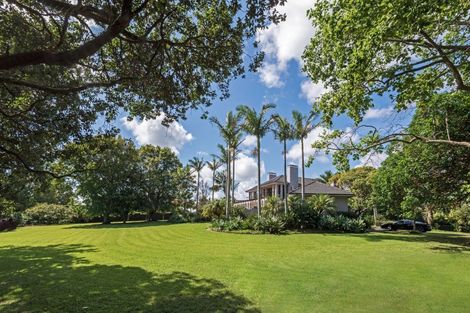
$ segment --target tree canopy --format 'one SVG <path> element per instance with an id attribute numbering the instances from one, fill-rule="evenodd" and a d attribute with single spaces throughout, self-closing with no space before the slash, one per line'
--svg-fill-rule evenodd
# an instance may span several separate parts
<path id="1" fill-rule="evenodd" d="M 47 172 L 47 162 L 57 157 L 58 150 L 67 142 L 83 140 L 98 130 L 91 127 L 101 114 L 104 120 L 112 120 L 120 110 L 126 111 L 130 117 L 153 118 L 163 114 L 166 122 L 185 117 L 187 110 L 207 107 L 217 96 L 228 97 L 228 84 L 235 77 L 242 75 L 246 70 L 243 59 L 247 37 L 252 37 L 257 29 L 265 27 L 270 21 L 279 22 L 283 17 L 273 7 L 284 0 L 215 1 L 183 0 L 179 1 L 117 0 L 112 1 L 92 0 L 71 1 L 65 0 L 7 0 L 0 4 L 0 161 L 3 168 L 23 167 L 34 172 Z M 263 54 L 255 52 L 248 67 L 254 70 L 259 64 Z"/>

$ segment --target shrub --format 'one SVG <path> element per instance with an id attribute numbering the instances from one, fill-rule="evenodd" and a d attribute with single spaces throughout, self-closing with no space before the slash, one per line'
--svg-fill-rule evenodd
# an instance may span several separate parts
<path id="1" fill-rule="evenodd" d="M 463 204 L 463 205 L 455 209 L 450 212 L 450 219 L 454 221 L 454 227 L 456 231 L 465 232 L 470 232 L 470 204 Z"/>
<path id="2" fill-rule="evenodd" d="M 231 208 L 230 215 L 232 217 L 239 217 L 243 219 L 247 217 L 246 210 L 247 209 L 243 206 L 239 205 L 235 205 Z"/>
<path id="3" fill-rule="evenodd" d="M 226 219 L 222 218 L 213 220 L 211 228 L 217 231 L 230 231 L 239 230 L 243 229 L 243 219 L 239 217 L 234 217 L 236 218 Z"/>
<path id="4" fill-rule="evenodd" d="M 275 216 L 279 215 L 281 206 L 282 206 L 282 202 L 279 197 L 273 196 L 271 196 L 267 198 L 261 211 L 264 216 Z"/>
<path id="5" fill-rule="evenodd" d="M 349 232 L 358 233 L 367 231 L 367 225 L 362 218 L 352 218 L 341 215 L 334 216 L 330 215 L 322 215 L 319 220 L 319 228 L 325 230 L 332 231 Z"/>
<path id="6" fill-rule="evenodd" d="M 288 200 L 289 202 L 289 209 L 288 213 L 286 217 L 286 222 L 289 228 L 298 229 L 312 229 L 317 227 L 319 217 L 317 211 L 307 204 L 309 202 L 304 202 L 297 196 L 290 196 Z"/>
<path id="7" fill-rule="evenodd" d="M 253 226 L 254 230 L 262 232 L 262 233 L 279 234 L 285 231 L 286 229 L 286 224 L 285 220 L 281 217 L 277 216 L 265 216 L 256 219 Z"/>
<path id="8" fill-rule="evenodd" d="M 208 219 L 220 218 L 221 217 L 225 214 L 225 201 L 222 199 L 217 200 L 211 201 L 205 204 L 202 208 L 202 216 Z"/>
<path id="9" fill-rule="evenodd" d="M 189 222 L 189 220 L 184 214 L 177 212 L 173 212 L 168 219 L 168 222 L 171 223 L 185 223 Z"/>
<path id="10" fill-rule="evenodd" d="M 25 210 L 24 214 L 25 224 L 63 224 L 75 222 L 78 218 L 77 214 L 71 207 L 63 205 L 42 203 L 34 206 Z"/>

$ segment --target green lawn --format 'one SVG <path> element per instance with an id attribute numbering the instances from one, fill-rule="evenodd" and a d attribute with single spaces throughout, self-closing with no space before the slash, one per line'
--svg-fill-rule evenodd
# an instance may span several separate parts
<path id="1" fill-rule="evenodd" d="M 294 234 L 279 236 L 217 233 L 206 230 L 208 224 L 190 224 L 174 225 L 155 223 L 132 223 L 125 225 L 76 225 L 27 227 L 8 233 L 0 233 L 0 312 L 257 312 L 447 312 L 470 312 L 470 235 L 446 232 L 433 232 L 423 235 L 381 233 L 359 234 Z"/>

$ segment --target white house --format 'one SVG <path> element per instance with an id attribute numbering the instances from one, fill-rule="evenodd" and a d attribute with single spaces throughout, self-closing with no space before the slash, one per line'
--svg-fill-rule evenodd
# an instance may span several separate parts
<path id="1" fill-rule="evenodd" d="M 316 179 L 305 177 L 305 197 L 318 194 L 325 194 L 333 197 L 338 211 L 344 212 L 348 212 L 348 200 L 353 194 L 349 191 L 338 188 L 324 183 Z M 274 196 L 284 199 L 286 195 L 284 191 L 284 175 L 277 176 L 275 173 L 271 172 L 268 175 L 268 180 L 261 184 L 261 201 L 263 205 L 267 197 Z M 287 196 L 292 195 L 301 195 L 301 183 L 302 181 L 298 174 L 298 166 L 289 164 L 287 172 Z M 236 205 L 242 205 L 249 209 L 253 209 L 257 208 L 257 185 L 245 191 L 248 193 L 248 199 L 246 200 L 237 201 Z"/>

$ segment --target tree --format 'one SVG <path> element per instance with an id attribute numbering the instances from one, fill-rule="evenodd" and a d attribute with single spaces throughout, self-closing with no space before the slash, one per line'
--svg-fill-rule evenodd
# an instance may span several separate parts
<path id="1" fill-rule="evenodd" d="M 372 95 L 388 96 L 396 112 L 409 108 L 413 109 L 416 103 L 428 104 L 436 94 L 445 91 L 454 94 L 470 94 L 470 69 L 468 60 L 470 56 L 468 15 L 470 4 L 465 0 L 416 2 L 404 0 L 357 1 L 353 0 L 335 1 L 321 0 L 307 13 L 316 31 L 303 55 L 304 69 L 314 82 L 322 82 L 329 91 L 314 104 L 315 109 L 323 113 L 323 120 L 330 125 L 334 115 L 346 113 L 356 122 L 355 133 L 364 136 L 360 146 L 352 145 L 343 148 L 344 153 L 352 153 L 356 151 L 374 150 L 389 142 L 402 142 L 405 135 L 407 142 L 418 141 L 430 144 L 456 145 L 470 148 L 470 138 L 463 139 L 451 138 L 447 136 L 426 136 L 411 132 L 404 127 L 397 129 L 396 125 L 386 130 L 379 130 L 370 125 L 361 124 L 366 111 L 375 105 Z M 332 143 L 345 133 L 337 130 L 329 139 Z M 445 111 L 438 122 L 445 124 Z"/>
<path id="2" fill-rule="evenodd" d="M 93 169 L 94 170 L 85 171 L 75 176 L 78 182 L 78 192 L 85 202 L 91 213 L 101 215 L 105 224 L 110 222 L 109 218 L 111 214 L 119 214 L 123 222 L 126 222 L 129 211 L 133 209 L 139 209 L 140 205 L 141 185 L 140 187 L 141 175 L 139 169 L 138 154 L 132 142 L 121 137 L 97 136 L 93 140 L 86 144 L 78 145 L 71 147 L 75 152 L 75 156 L 72 162 L 80 162 L 84 167 Z"/>
<path id="3" fill-rule="evenodd" d="M 304 140 L 308 135 L 316 126 L 313 125 L 313 121 L 319 116 L 312 110 L 308 115 L 304 115 L 297 111 L 292 111 L 293 122 L 293 130 L 294 138 L 300 140 L 301 146 L 301 166 L 302 170 L 301 191 L 301 199 L 304 200 L 305 198 L 305 175 L 304 144 Z"/>
<path id="4" fill-rule="evenodd" d="M 332 171 L 328 170 L 326 171 L 322 174 L 320 176 L 320 181 L 326 184 L 330 182 L 330 180 L 334 175 Z"/>
<path id="5" fill-rule="evenodd" d="M 277 107 L 273 104 L 264 104 L 259 113 L 253 108 L 243 105 L 237 107 L 237 111 L 243 119 L 241 126 L 243 130 L 252 135 L 256 136 L 257 142 L 256 146 L 257 164 L 257 198 L 258 202 L 257 209 L 258 217 L 260 216 L 261 204 L 261 162 L 260 158 L 261 150 L 261 138 L 264 137 L 269 130 L 273 122 L 272 116 L 267 116 L 269 110 Z"/>
<path id="6" fill-rule="evenodd" d="M 246 73 L 243 56 L 247 39 L 253 37 L 258 29 L 263 28 L 272 21 L 276 23 L 283 18 L 273 7 L 285 1 L 281 0 L 227 1 L 150 1 L 146 0 L 80 1 L 48 0 L 32 1 L 7 0 L 2 2 L 0 34 L 0 122 L 2 126 L 0 140 L 0 163 L 7 168 L 22 167 L 32 172 L 61 176 L 69 173 L 52 173 L 46 163 L 56 158 L 66 143 L 81 141 L 95 132 L 94 123 L 100 115 L 109 122 L 123 109 L 131 117 L 152 118 L 163 114 L 166 123 L 184 117 L 187 111 L 194 108 L 205 108 L 217 98 L 227 98 L 229 81 Z M 259 66 L 263 55 L 256 52 L 248 66 L 252 71 Z"/>
<path id="7" fill-rule="evenodd" d="M 411 143 L 398 142 L 391 144 L 387 151 L 389 155 L 377 172 L 373 181 L 373 191 L 374 201 L 379 211 L 390 217 L 415 217 L 418 212 L 423 214 L 429 223 L 432 223 L 435 211 L 440 211 L 446 213 L 451 209 L 462 204 L 468 196 L 469 190 L 463 187 L 469 184 L 470 174 L 470 158 L 467 147 L 437 144 L 431 145 L 418 140 Z M 440 136 L 444 134 L 459 140 L 470 137 L 470 102 L 461 101 L 469 97 L 460 98 L 458 93 L 437 95 L 425 106 L 418 105 L 412 121 L 407 130 L 425 136 Z M 447 127 L 437 119 L 443 117 L 442 110 L 447 113 Z"/>
<path id="8" fill-rule="evenodd" d="M 200 182 L 200 174 L 205 165 L 204 159 L 196 157 L 193 157 L 193 159 L 189 160 L 188 164 L 193 170 L 194 173 L 195 171 L 197 175 L 196 186 L 196 210 L 200 209 L 199 208 L 199 202 Z"/>
<path id="9" fill-rule="evenodd" d="M 221 160 L 225 160 L 226 170 L 227 173 L 226 176 L 228 179 L 226 181 L 226 215 L 228 216 L 229 212 L 230 202 L 230 193 L 233 185 L 232 174 L 235 170 L 235 159 L 237 148 L 240 143 L 240 136 L 241 136 L 239 123 L 240 119 L 239 114 L 235 114 L 231 111 L 226 114 L 225 125 L 215 117 L 211 117 L 210 120 L 212 124 L 216 125 L 221 135 L 225 142 L 226 146 L 225 149 L 223 146 L 219 146 L 220 151 L 224 157 L 220 156 Z"/>
<path id="10" fill-rule="evenodd" d="M 348 204 L 357 215 L 361 215 L 365 213 L 370 213 L 371 209 L 375 219 L 376 219 L 376 211 L 372 196 L 373 190 L 373 181 L 377 171 L 375 168 L 368 166 L 363 166 L 359 167 L 356 167 L 350 170 L 338 173 L 332 176 L 327 180 L 336 186 L 351 191 L 354 195 L 349 199 Z"/>
<path id="11" fill-rule="evenodd" d="M 283 145 L 283 149 L 284 169 L 283 167 L 284 173 L 284 211 L 286 215 L 287 213 L 288 205 L 288 201 L 287 197 L 288 193 L 287 170 L 287 140 L 293 139 L 293 130 L 291 124 L 284 118 L 278 115 L 274 115 L 275 126 L 273 130 L 276 139 L 278 139 Z"/>
<path id="12" fill-rule="evenodd" d="M 211 170 L 212 174 L 212 185 L 211 189 L 212 193 L 211 197 L 211 201 L 214 201 L 214 195 L 216 187 L 215 180 L 216 173 L 218 169 L 222 166 L 223 163 L 218 160 L 214 157 L 213 157 L 212 161 L 207 161 L 207 165 L 210 170 Z"/>
<path id="13" fill-rule="evenodd" d="M 173 202 L 174 207 L 181 208 L 185 211 L 191 204 L 193 195 L 194 195 L 195 184 L 193 175 L 191 173 L 191 169 L 188 165 L 184 167 L 181 167 L 176 171 L 175 176 L 176 183 L 177 185 L 175 198 Z"/>
<path id="14" fill-rule="evenodd" d="M 176 154 L 169 148 L 150 145 L 144 145 L 138 150 L 140 170 L 142 177 L 140 183 L 145 200 L 147 216 L 147 221 L 150 221 L 152 214 L 158 210 L 164 211 L 172 208 L 172 203 L 176 197 L 176 193 L 178 188 L 178 183 L 176 173 L 182 166 Z"/>

